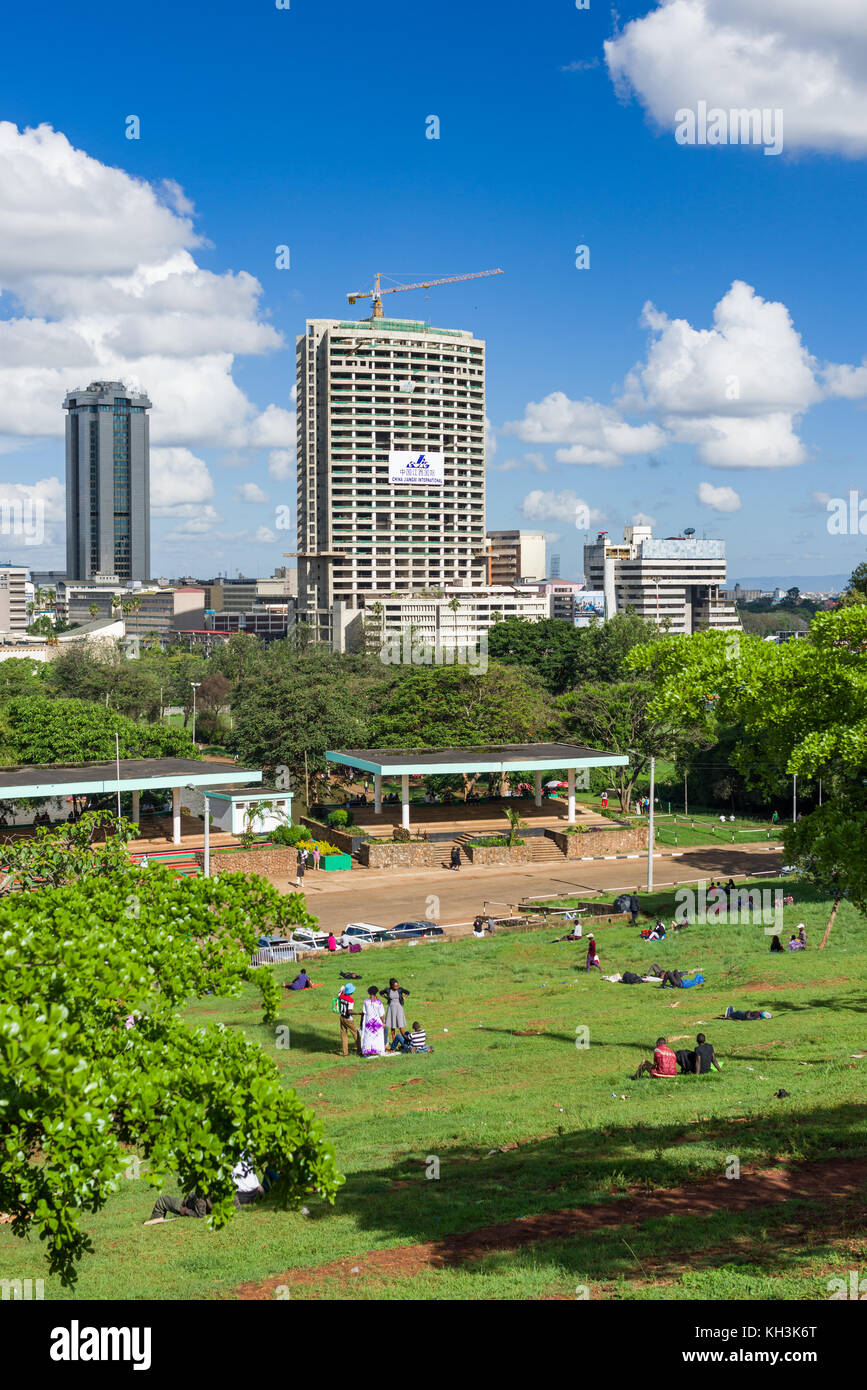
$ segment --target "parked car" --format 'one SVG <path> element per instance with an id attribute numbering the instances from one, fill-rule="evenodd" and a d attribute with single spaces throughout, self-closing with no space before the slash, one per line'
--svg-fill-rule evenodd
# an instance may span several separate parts
<path id="1" fill-rule="evenodd" d="M 430 922 L 431 921 L 407 921 L 399 923 L 390 931 L 390 936 L 394 939 L 398 939 L 440 936 L 444 935 L 443 929 Z"/>
<path id="2" fill-rule="evenodd" d="M 259 938 L 256 949 L 251 958 L 251 964 L 255 966 L 288 962 L 294 962 L 297 956 L 297 947 L 284 937 L 265 935 Z"/>
<path id="3" fill-rule="evenodd" d="M 348 923 L 344 930 L 344 934 L 361 944 L 383 941 L 393 939 L 393 933 L 388 929 L 364 922 Z"/>
<path id="4" fill-rule="evenodd" d="M 289 939 L 290 943 L 298 949 L 311 950 L 319 950 L 324 949 L 327 943 L 329 934 L 325 932 L 318 932 L 306 927 L 296 928 Z"/>

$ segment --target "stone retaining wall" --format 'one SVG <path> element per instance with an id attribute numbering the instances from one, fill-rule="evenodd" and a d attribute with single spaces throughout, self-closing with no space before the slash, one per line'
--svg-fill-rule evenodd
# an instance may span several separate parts
<path id="1" fill-rule="evenodd" d="M 519 864 L 531 862 L 533 858 L 531 845 L 525 844 L 511 847 L 505 846 L 481 846 L 468 844 L 462 847 L 462 851 L 472 863 L 485 865 L 494 864 Z"/>
<path id="2" fill-rule="evenodd" d="M 220 851 L 212 849 L 210 856 L 211 874 L 235 872 L 259 874 L 266 877 L 296 879 L 297 851 L 291 846 L 275 846 L 267 849 L 257 850 Z M 204 850 L 198 849 L 193 852 L 200 866 L 204 868 Z"/>
<path id="3" fill-rule="evenodd" d="M 569 859 L 642 852 L 648 849 L 648 830 L 645 826 L 601 831 L 590 830 L 572 834 L 549 829 L 546 833 Z"/>
<path id="4" fill-rule="evenodd" d="M 365 842 L 359 847 L 358 856 L 361 865 L 372 868 L 439 867 L 448 863 L 449 851 L 444 845 L 420 841 L 401 843 L 389 841 L 370 840 Z"/>

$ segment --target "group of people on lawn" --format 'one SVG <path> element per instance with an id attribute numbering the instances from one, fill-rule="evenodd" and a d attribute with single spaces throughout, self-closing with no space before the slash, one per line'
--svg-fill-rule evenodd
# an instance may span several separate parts
<path id="1" fill-rule="evenodd" d="M 355 985 L 350 982 L 343 985 L 336 1001 L 340 1024 L 341 1048 L 344 1056 L 348 1056 L 350 1035 L 353 1037 L 358 1054 L 367 1057 L 383 1055 L 387 1052 L 431 1052 L 431 1048 L 427 1043 L 426 1032 L 417 1020 L 408 1029 L 403 1004 L 410 991 L 401 986 L 396 978 L 391 978 L 387 989 L 370 986 L 362 1005 L 360 1031 L 355 1020 Z"/>

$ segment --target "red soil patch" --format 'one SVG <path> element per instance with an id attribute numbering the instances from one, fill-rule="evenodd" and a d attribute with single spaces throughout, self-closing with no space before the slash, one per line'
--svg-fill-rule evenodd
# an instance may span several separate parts
<path id="1" fill-rule="evenodd" d="M 413 1077 L 401 1083 L 395 1083 L 388 1086 L 387 1089 L 399 1089 L 408 1086 L 420 1084 L 425 1084 L 425 1078 L 421 1077 Z"/>
<path id="2" fill-rule="evenodd" d="M 843 976 L 804 982 L 798 981 L 774 984 L 756 983 L 738 987 L 740 992 L 773 992 L 786 990 L 811 989 L 821 985 L 838 985 L 847 983 L 847 978 Z"/>
<path id="3" fill-rule="evenodd" d="M 258 1284 L 244 1284 L 232 1296 L 240 1300 L 270 1300 L 279 1286 L 310 1287 L 330 1278 L 342 1280 L 407 1277 L 476 1260 L 493 1251 L 511 1250 L 542 1241 L 560 1241 L 604 1227 L 637 1226 L 659 1217 L 711 1216 L 721 1210 L 740 1211 L 756 1206 L 776 1205 L 796 1199 L 829 1201 L 859 1195 L 867 1181 L 867 1159 L 837 1159 L 787 1169 L 779 1168 L 743 1174 L 737 1182 L 720 1177 L 696 1184 L 619 1198 L 582 1209 L 572 1209 L 536 1215 L 447 1237 L 440 1241 L 391 1248 L 334 1261 L 325 1265 L 292 1270 Z"/>

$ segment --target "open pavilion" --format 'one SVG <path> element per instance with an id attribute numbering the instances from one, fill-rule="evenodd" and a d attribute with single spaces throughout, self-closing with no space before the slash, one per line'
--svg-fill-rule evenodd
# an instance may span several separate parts
<path id="1" fill-rule="evenodd" d="M 148 758 L 144 759 L 127 759 L 66 765 L 35 765 L 0 768 L 0 810 L 3 802 L 34 798 L 67 798 L 75 796 L 91 797 L 100 794 L 132 793 L 132 820 L 140 825 L 140 797 L 142 791 L 172 790 L 172 844 L 181 845 L 181 793 L 183 788 L 198 788 L 207 793 L 208 787 L 243 787 L 262 782 L 262 770 L 243 768 L 224 762 L 175 758 Z"/>
<path id="2" fill-rule="evenodd" d="M 372 775 L 374 784 L 374 816 L 383 815 L 382 792 L 383 777 L 389 780 L 400 779 L 401 793 L 401 825 L 410 830 L 409 779 L 413 776 L 439 776 L 451 774 L 485 774 L 532 773 L 534 782 L 534 800 L 537 808 L 542 808 L 543 776 L 545 772 L 565 771 L 567 775 L 567 823 L 574 824 L 576 820 L 576 771 L 582 769 L 618 767 L 628 765 L 629 755 L 612 753 L 585 746 L 559 743 L 497 744 L 439 749 L 366 749 L 332 750 L 325 752 L 328 761 Z"/>

